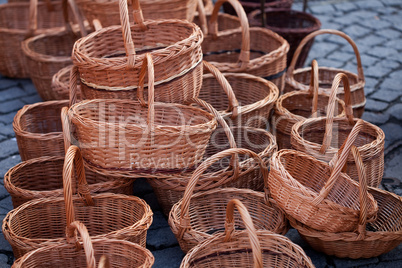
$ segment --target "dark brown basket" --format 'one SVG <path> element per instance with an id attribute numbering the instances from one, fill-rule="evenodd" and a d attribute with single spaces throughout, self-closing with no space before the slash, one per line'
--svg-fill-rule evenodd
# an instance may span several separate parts
<path id="1" fill-rule="evenodd" d="M 290 9 L 293 3 L 293 0 L 266 0 L 265 6 L 263 7 L 268 8 L 281 8 Z M 259 0 L 242 0 L 244 1 L 239 1 L 240 3 L 243 7 L 246 13 L 248 14 L 257 9 L 261 9 L 261 1 Z M 223 8 L 225 13 L 229 13 L 230 14 L 235 15 L 236 13 L 232 6 L 224 3 Z"/>

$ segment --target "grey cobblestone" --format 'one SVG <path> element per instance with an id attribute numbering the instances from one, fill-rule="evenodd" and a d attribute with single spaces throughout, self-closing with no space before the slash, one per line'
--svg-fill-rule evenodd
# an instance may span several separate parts
<path id="1" fill-rule="evenodd" d="M 5 101 L 8 100 L 18 98 L 26 95 L 26 94 L 20 87 L 16 86 L 12 87 L 10 87 L 10 88 L 4 91 L 2 91 L 2 93 L 0 96 L 0 103 Z"/>
<path id="2" fill-rule="evenodd" d="M 361 26 L 357 24 L 350 24 L 350 25 L 343 29 L 343 31 L 347 34 L 356 38 L 362 37 L 365 36 L 370 33 L 370 29 L 369 29 L 366 27 Z"/>
<path id="3" fill-rule="evenodd" d="M 369 98 L 367 98 L 365 109 L 369 111 L 380 112 L 381 112 L 388 107 L 388 103 L 384 102 L 376 101 Z"/>
<path id="4" fill-rule="evenodd" d="M 13 121 L 14 117 L 16 113 L 17 112 L 9 112 L 11 113 L 4 114 L 0 114 L 0 122 L 7 125 L 7 124 L 11 124 Z"/>
<path id="5" fill-rule="evenodd" d="M 402 120 L 402 103 L 398 103 L 388 109 L 387 112 L 387 114 L 389 114 L 399 120 Z"/>
<path id="6" fill-rule="evenodd" d="M 386 148 L 391 145 L 395 142 L 399 140 L 402 140 L 402 125 L 393 123 L 388 123 L 386 124 L 381 126 L 381 129 L 384 131 L 385 135 L 385 148 Z"/>
<path id="7" fill-rule="evenodd" d="M 170 231 L 170 227 L 168 226 L 169 227 L 157 228 L 159 229 L 154 229 L 153 232 L 148 232 L 147 237 L 147 247 L 148 247 L 154 250 L 158 250 L 164 248 L 170 247 L 178 245 L 177 239 L 176 238 L 172 232 Z"/>
<path id="8" fill-rule="evenodd" d="M 0 152 L 0 159 L 5 158 L 11 155 L 18 154 L 18 148 L 17 143 L 15 138 L 14 138 L 7 140 L 0 143 L 0 148 L 2 148 L 2 150 Z"/>
<path id="9" fill-rule="evenodd" d="M 402 172 L 402 167 L 401 163 L 402 155 L 402 145 L 398 147 L 391 151 L 391 153 L 387 154 L 385 158 L 385 164 L 384 177 L 392 178 L 396 178 L 401 184 L 402 182 L 401 176 Z M 402 252 L 402 248 L 400 248 L 400 252 Z M 402 193 L 399 193 L 400 196 Z M 402 255 L 401 253 L 401 257 L 402 259 Z"/>
<path id="10" fill-rule="evenodd" d="M 387 112 L 387 114 L 381 113 L 374 113 L 365 111 L 362 117 L 362 119 L 363 119 L 374 124 L 380 124 L 384 122 L 388 121 L 388 120 L 390 116 Z"/>
<path id="11" fill-rule="evenodd" d="M 382 89 L 381 91 L 377 91 L 377 92 L 370 96 L 373 99 L 387 102 L 391 102 L 397 99 L 401 94 L 402 93 L 397 91 L 386 89 Z"/>
<path id="12" fill-rule="evenodd" d="M 155 258 L 155 262 L 153 266 L 153 268 L 179 267 L 182 259 L 185 255 L 182 251 L 179 246 L 169 248 L 152 252 Z"/>
<path id="13" fill-rule="evenodd" d="M 0 161 L 0 178 L 3 178 L 6 172 L 12 167 L 21 162 L 21 159 L 19 155 L 12 155 L 3 160 Z M 0 180 L 1 185 L 3 181 L 4 180 Z"/>
<path id="14" fill-rule="evenodd" d="M 19 110 L 20 109 L 26 104 L 22 102 L 18 99 L 14 99 L 16 100 L 12 100 L 5 102 L 1 103 L 0 108 L 0 113 L 3 114 L 4 114 Z"/>
<path id="15" fill-rule="evenodd" d="M 379 263 L 379 259 L 378 258 L 360 259 L 355 260 L 347 259 L 333 258 L 335 265 L 335 267 L 349 268 L 356 267 L 371 265 L 377 264 Z"/>
<path id="16" fill-rule="evenodd" d="M 14 137 L 15 135 L 14 131 L 13 130 L 12 124 L 4 125 L 6 124 L 0 123 L 0 134 L 10 138 L 10 137 Z"/>

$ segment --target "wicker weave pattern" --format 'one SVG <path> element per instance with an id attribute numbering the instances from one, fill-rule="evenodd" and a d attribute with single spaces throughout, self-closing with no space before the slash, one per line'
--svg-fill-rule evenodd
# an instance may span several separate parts
<path id="1" fill-rule="evenodd" d="M 59 99 L 69 99 L 69 88 L 70 74 L 73 67 L 73 65 L 69 65 L 61 69 L 56 73 L 53 75 L 52 80 L 51 86 L 52 90 Z M 77 91 L 76 89 L 77 98 L 80 99 L 81 97 L 80 85 L 77 85 Z"/>

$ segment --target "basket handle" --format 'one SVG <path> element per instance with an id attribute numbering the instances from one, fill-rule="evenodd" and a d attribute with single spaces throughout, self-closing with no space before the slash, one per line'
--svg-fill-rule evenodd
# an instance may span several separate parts
<path id="1" fill-rule="evenodd" d="M 66 30 L 72 33 L 74 33 L 72 29 L 72 27 L 69 21 L 68 10 L 68 6 L 70 6 L 74 17 L 77 21 L 79 28 L 81 36 L 82 37 L 83 37 L 87 35 L 87 31 L 84 25 L 82 15 L 76 4 L 74 0 L 63 0 L 62 3 L 63 15 L 65 22 L 66 26 Z"/>
<path id="2" fill-rule="evenodd" d="M 98 268 L 110 268 L 110 262 L 108 257 L 106 256 L 108 255 L 102 255 L 99 261 Z"/>
<path id="3" fill-rule="evenodd" d="M 210 20 L 209 28 L 208 30 L 210 34 L 211 34 L 213 38 L 217 38 L 218 34 L 218 13 L 223 3 L 227 2 L 231 4 L 235 10 L 240 20 L 241 27 L 242 31 L 242 43 L 241 50 L 238 61 L 242 69 L 246 69 L 249 63 L 250 59 L 250 36 L 249 25 L 248 21 L 247 16 L 241 4 L 236 0 L 218 0 L 215 4 Z"/>
<path id="4" fill-rule="evenodd" d="M 254 267 L 262 268 L 263 266 L 261 247 L 258 238 L 256 230 L 251 217 L 247 209 L 241 201 L 237 199 L 233 199 L 229 201 L 226 211 L 225 231 L 225 235 L 224 242 L 230 242 L 231 238 L 234 231 L 234 208 L 237 209 L 246 228 L 247 233 L 249 237 L 253 255 Z"/>
<path id="5" fill-rule="evenodd" d="M 67 225 L 66 232 L 67 241 L 70 243 L 74 243 L 76 246 L 77 250 L 81 250 L 81 245 L 78 241 L 77 233 L 79 233 L 81 237 L 83 242 L 82 242 L 84 250 L 86 257 L 87 268 L 96 268 L 96 263 L 94 251 L 92 243 L 91 238 L 85 225 L 79 221 L 73 221 L 72 223 Z"/>
<path id="6" fill-rule="evenodd" d="M 146 108 L 147 104 L 144 99 L 144 91 L 145 75 L 148 74 L 148 109 L 147 124 L 150 129 L 148 130 L 153 131 L 154 129 L 155 105 L 154 102 L 154 65 L 152 56 L 150 53 L 146 53 L 142 64 L 139 76 L 139 84 L 137 92 L 137 96 L 142 106 Z"/>
<path id="7" fill-rule="evenodd" d="M 309 88 L 308 92 L 310 93 L 310 96 L 313 95 L 312 110 L 312 118 L 316 118 L 317 117 L 318 101 L 318 96 L 319 80 L 319 76 L 318 72 L 319 70 L 317 61 L 314 59 L 311 64 L 311 79 Z"/>
<path id="8" fill-rule="evenodd" d="M 183 197 L 181 205 L 181 214 L 179 228 L 179 237 L 183 238 L 184 233 L 191 228 L 191 225 L 189 211 L 190 201 L 196 185 L 199 179 L 205 170 L 214 163 L 225 157 L 230 156 L 234 154 L 241 154 L 246 155 L 254 159 L 258 164 L 260 168 L 263 175 L 264 179 L 268 177 L 268 170 L 266 166 L 260 157 L 255 153 L 247 149 L 241 148 L 232 148 L 220 152 L 210 157 L 200 164 L 197 168 L 193 173 L 186 187 Z"/>
<path id="9" fill-rule="evenodd" d="M 349 82 L 347 75 L 343 73 L 338 73 L 335 77 L 332 84 L 330 97 L 329 99 L 327 115 L 325 132 L 323 142 L 319 152 L 323 155 L 330 145 L 332 140 L 332 132 L 333 128 L 334 116 L 336 104 L 336 99 L 337 91 L 340 85 L 341 80 L 343 82 L 345 94 L 344 98 L 345 102 L 345 115 L 349 123 L 353 126 L 354 122 L 353 111 L 351 103 L 351 94 Z"/>
<path id="10" fill-rule="evenodd" d="M 227 111 L 232 113 L 231 118 L 234 119 L 238 116 L 238 102 L 236 97 L 231 86 L 225 77 L 216 67 L 209 63 L 203 60 L 203 64 L 204 68 L 214 76 L 225 92 L 228 97 L 229 102 L 229 106 L 227 110 Z"/>
<path id="11" fill-rule="evenodd" d="M 71 132 L 70 123 L 68 115 L 68 109 L 67 107 L 63 107 L 61 111 L 61 116 L 62 128 L 64 144 L 64 152 L 67 152 L 70 146 L 72 145 L 71 140 Z"/>
<path id="12" fill-rule="evenodd" d="M 365 79 L 359 51 L 355 43 L 348 35 L 343 32 L 337 30 L 329 29 L 321 29 L 323 30 L 318 30 L 311 33 L 304 38 L 302 40 L 296 50 L 294 54 L 291 62 L 288 68 L 287 75 L 288 76 L 290 80 L 294 80 L 294 71 L 296 63 L 303 48 L 310 40 L 319 35 L 324 34 L 333 34 L 342 37 L 349 42 L 353 49 L 357 60 L 357 69 L 358 77 L 359 81 L 364 81 Z"/>
<path id="13" fill-rule="evenodd" d="M 127 0 L 119 0 L 119 5 L 120 19 L 122 27 L 122 31 L 124 44 L 126 52 L 128 68 L 133 68 L 135 64 L 135 58 L 136 54 L 134 44 L 131 33 L 131 29 L 129 20 L 128 9 L 128 4 Z M 133 14 L 134 20 L 140 27 L 140 29 L 144 31 L 147 30 L 147 26 L 144 24 L 144 20 L 140 6 L 139 0 L 132 0 Z"/>
<path id="14" fill-rule="evenodd" d="M 37 29 L 37 22 L 38 4 L 38 0 L 30 0 L 29 9 L 29 26 L 28 30 L 27 37 L 32 37 Z M 49 8 L 49 4 L 47 4 L 48 6 Z"/>
<path id="15" fill-rule="evenodd" d="M 79 71 L 77 66 L 73 65 L 73 66 L 70 72 L 69 87 L 69 108 L 77 102 L 78 88 Z"/>
<path id="16" fill-rule="evenodd" d="M 204 35 L 207 35 L 208 33 L 208 29 L 206 15 L 205 7 L 203 1 L 204 0 L 197 0 L 197 5 L 198 15 L 200 22 L 200 27 Z"/>
<path id="17" fill-rule="evenodd" d="M 312 204 L 317 205 L 322 202 L 321 201 L 325 199 L 336 182 L 346 162 L 350 152 L 351 148 L 363 126 L 364 122 L 362 119 L 359 119 L 354 126 L 349 134 L 347 138 L 341 147 L 338 152 L 331 161 L 331 163 L 336 163 L 332 169 L 331 174 L 328 180 L 316 198 L 315 197 Z M 329 165 L 332 166 L 332 164 Z"/>
<path id="18" fill-rule="evenodd" d="M 66 153 L 63 168 L 63 187 L 64 199 L 66 210 L 66 218 L 67 226 L 69 226 L 75 219 L 74 207 L 73 202 L 73 191 L 74 169 L 74 165 L 76 170 L 76 175 L 78 179 L 78 194 L 85 198 L 86 204 L 89 206 L 93 206 L 94 202 L 91 196 L 85 176 L 85 173 L 83 159 L 80 150 L 77 146 L 73 145 L 69 147 Z"/>

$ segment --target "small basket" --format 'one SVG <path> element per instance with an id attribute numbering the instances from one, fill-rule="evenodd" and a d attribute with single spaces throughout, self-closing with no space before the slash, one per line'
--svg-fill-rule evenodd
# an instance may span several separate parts
<path id="1" fill-rule="evenodd" d="M 64 157 L 65 153 L 62 130 L 62 123 L 60 118 L 61 110 L 64 107 L 68 106 L 68 100 L 61 100 L 57 101 L 53 101 L 41 102 L 29 105 L 26 105 L 18 111 L 14 118 L 13 125 L 13 129 L 15 133 L 20 154 L 22 161 L 25 161 L 43 156 L 57 156 Z"/>
<path id="2" fill-rule="evenodd" d="M 202 50 L 204 54 L 204 59 L 214 65 L 222 72 L 246 73 L 261 77 L 274 83 L 281 92 L 283 90 L 286 65 L 286 56 L 289 49 L 289 45 L 285 39 L 268 29 L 257 27 L 249 28 L 247 17 L 242 7 L 238 1 L 234 0 L 218 0 L 215 5 L 210 21 L 208 33 L 202 44 Z M 241 23 L 241 29 L 229 31 L 218 32 L 218 13 L 221 6 L 226 1 L 235 7 L 237 13 Z"/>
<path id="3" fill-rule="evenodd" d="M 263 192 L 252 191 L 248 189 L 228 188 L 222 188 L 214 189 L 193 194 L 202 173 L 208 169 L 213 163 L 225 157 L 237 154 L 244 154 L 253 158 L 258 164 L 265 179 L 268 175 L 268 169 L 258 155 L 249 150 L 237 148 L 238 149 L 229 149 L 216 154 L 204 161 L 193 174 L 189 181 L 184 194 L 183 199 L 174 205 L 169 215 L 169 224 L 179 243 L 182 250 L 186 252 L 201 242 L 211 237 L 216 233 L 223 231 L 222 227 L 225 220 L 225 205 L 230 200 L 234 198 L 240 199 L 248 208 L 258 229 L 263 229 L 272 231 L 276 233 L 284 234 L 288 231 L 288 227 L 285 215 L 274 203 L 267 202 Z"/>
<path id="4" fill-rule="evenodd" d="M 63 165 L 66 160 L 66 165 L 72 165 L 73 161 L 83 161 L 79 149 L 75 146 L 71 146 L 68 150 L 67 154 L 71 159 L 64 159 L 64 157 L 42 157 L 33 159 L 20 163 L 8 170 L 4 177 L 4 186 L 11 196 L 14 208 L 16 208 L 24 203 L 34 199 L 49 197 L 63 197 L 63 182 L 62 177 Z M 107 192 L 131 195 L 133 192 L 133 184 L 134 180 L 101 175 L 86 169 L 85 171 L 89 189 L 91 193 L 98 193 Z"/>
<path id="5" fill-rule="evenodd" d="M 52 80 L 51 86 L 52 90 L 59 99 L 68 100 L 69 98 L 70 91 L 69 90 L 69 84 L 71 71 L 73 67 L 73 65 L 69 65 L 59 70 L 57 73 L 53 75 Z M 79 99 L 81 98 L 80 85 L 77 85 L 77 98 Z"/>
<path id="6" fill-rule="evenodd" d="M 315 250 L 323 252 L 327 255 L 334 255 L 340 258 L 350 258 L 354 259 L 361 258 L 369 258 L 376 257 L 390 251 L 399 245 L 402 241 L 402 198 L 392 193 L 376 188 L 369 187 L 368 191 L 378 203 L 378 211 L 376 220 L 367 224 L 367 207 L 362 205 L 360 212 L 359 224 L 354 231 L 350 232 L 330 233 L 317 231 L 290 218 L 293 227 L 297 229 L 303 239 L 307 241 Z M 367 182 L 364 178 L 366 174 L 361 156 L 356 148 L 352 148 L 353 155 L 358 168 L 361 179 L 365 181 L 367 187 Z M 361 204 L 365 204 L 367 196 L 367 192 L 362 192 L 361 200 Z"/>
<path id="7" fill-rule="evenodd" d="M 334 103 L 336 110 L 337 116 L 344 116 L 344 102 L 336 97 L 335 95 L 329 95 L 318 92 L 319 81 L 318 80 L 318 67 L 317 63 L 314 59 L 311 66 L 313 75 L 311 77 L 310 87 L 308 91 L 292 91 L 280 96 L 277 101 L 274 110 L 271 121 L 271 131 L 275 134 L 279 150 L 282 149 L 291 149 L 291 132 L 294 124 L 309 117 L 316 117 L 327 113 L 328 105 Z"/>
<path id="8" fill-rule="evenodd" d="M 345 98 L 346 104 L 346 118 L 342 116 L 334 117 L 333 105 L 329 105 L 327 117 L 313 118 L 296 123 L 293 127 L 291 135 L 291 139 L 292 147 L 296 150 L 307 153 L 322 161 L 329 162 L 337 152 L 339 147 L 344 141 L 358 119 L 353 117 L 350 98 Z M 369 186 L 377 187 L 380 185 L 384 169 L 384 145 L 385 135 L 381 128 L 363 120 L 363 125 L 362 129 L 357 137 L 355 144 L 363 158 L 363 161 Z M 335 78 L 333 82 L 332 91 L 336 92 L 342 79 L 345 93 L 349 92 L 349 85 L 347 75 L 340 73 Z M 353 179 L 358 181 L 358 174 L 356 166 L 351 156 L 347 161 L 346 173 Z"/>
<path id="9" fill-rule="evenodd" d="M 324 34 L 332 34 L 340 36 L 349 42 L 353 49 L 357 60 L 357 74 L 342 69 L 338 69 L 327 67 L 320 67 L 319 72 L 320 90 L 327 92 L 331 87 L 332 82 L 335 76 L 340 72 L 344 73 L 348 76 L 351 86 L 350 85 L 351 95 L 351 100 L 354 117 L 360 118 L 363 114 L 366 101 L 364 90 L 365 80 L 359 51 L 354 41 L 349 36 L 342 32 L 336 30 L 322 29 L 314 32 L 305 37 L 301 42 L 297 48 L 287 72 L 286 81 L 285 92 L 296 90 L 306 90 L 308 86 L 307 86 L 310 80 L 311 73 L 309 68 L 295 69 L 295 65 L 303 47 L 316 36 Z M 340 90 L 337 95 L 340 99 L 345 100 L 344 91 Z"/>
<path id="10" fill-rule="evenodd" d="M 127 0 L 119 0 L 122 26 L 111 26 L 97 31 L 79 40 L 75 43 L 72 56 L 74 65 L 78 67 L 81 81 L 81 92 L 84 99 L 137 99 L 137 92 L 142 61 L 145 57 L 145 52 L 150 52 L 154 60 L 155 86 L 155 101 L 186 104 L 192 103 L 194 98 L 198 96 L 202 81 L 202 55 L 201 44 L 203 37 L 201 30 L 195 24 L 182 20 L 166 20 L 144 21 L 142 15 L 138 0 L 133 1 L 133 5 L 136 16 L 134 25 L 129 23 L 127 5 Z"/>
<path id="11" fill-rule="evenodd" d="M 266 0 L 265 2 L 264 9 L 268 8 L 277 9 L 283 8 L 284 9 L 290 9 L 293 3 L 293 0 Z M 254 11 L 254 10 L 261 9 L 261 1 L 259 0 L 242 0 L 244 1 L 239 1 L 240 3 L 243 7 L 246 13 L 248 14 Z M 236 14 L 236 12 L 232 6 L 228 4 L 224 4 L 223 7 L 225 13 L 228 13 L 234 15 Z"/>
<path id="12" fill-rule="evenodd" d="M 64 197 L 53 197 L 36 199 L 25 203 L 17 208 L 10 211 L 3 220 L 2 231 L 4 236 L 11 245 L 16 259 L 28 252 L 46 245 L 53 244 L 64 240 L 65 228 L 76 219 L 84 223 L 89 230 L 91 237 L 98 238 L 109 238 L 125 240 L 137 243 L 145 247 L 147 231 L 152 222 L 152 211 L 145 201 L 137 197 L 111 193 L 104 193 L 91 195 L 85 178 L 85 171 L 81 161 L 74 161 L 78 182 L 73 182 L 74 176 L 73 166 L 66 164 L 63 168 L 63 183 Z M 78 195 L 73 197 L 73 183 L 78 183 Z M 66 159 L 73 159 L 73 156 L 66 155 Z M 74 157 L 80 157 L 77 153 Z"/>
<path id="13" fill-rule="evenodd" d="M 28 253 L 13 263 L 13 268 L 34 267 L 70 267 L 83 268 L 81 267 L 95 268 L 98 262 L 98 268 L 111 268 L 132 267 L 151 268 L 154 262 L 154 258 L 150 251 L 139 245 L 128 241 L 113 239 L 98 238 L 92 240 L 85 225 L 78 221 L 74 221 L 68 227 L 66 231 L 66 237 L 65 241 L 45 246 Z M 78 242 L 76 233 L 80 234 L 82 242 Z M 106 267 L 104 262 L 106 259 Z"/>
<path id="14" fill-rule="evenodd" d="M 313 268 L 315 267 L 310 260 L 301 247 L 295 244 L 285 237 L 281 235 L 273 233 L 267 230 L 257 230 L 254 226 L 256 219 L 252 219 L 249 213 L 251 207 L 246 207 L 242 202 L 236 199 L 232 199 L 227 205 L 225 222 L 220 224 L 222 228 L 224 225 L 224 233 L 216 234 L 206 240 L 189 251 L 182 261 L 180 268 L 195 267 L 206 267 L 210 268 L 221 267 L 237 267 L 241 268 L 252 267 L 276 267 Z M 240 231 L 236 231 L 234 212 L 235 206 L 239 212 L 241 221 L 244 225 L 246 230 Z"/>
<path id="15" fill-rule="evenodd" d="M 303 223 L 315 229 L 328 232 L 338 232 L 351 231 L 357 226 L 360 208 L 359 195 L 359 184 L 341 171 L 349 154 L 351 146 L 355 140 L 363 126 L 362 120 L 359 120 L 350 133 L 342 148 L 334 158 L 329 165 L 305 153 L 292 150 L 282 150 L 274 154 L 271 160 L 271 168 L 268 181 L 269 194 L 288 215 Z M 367 214 L 369 221 L 374 220 L 378 209 L 377 204 L 372 195 L 369 195 L 367 204 L 368 208 Z"/>

